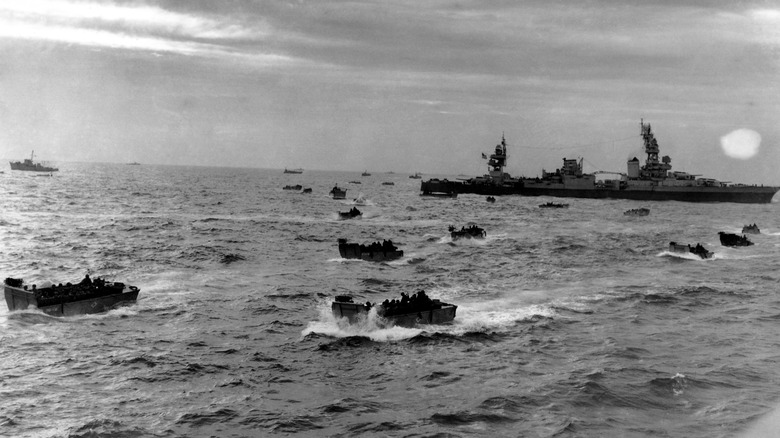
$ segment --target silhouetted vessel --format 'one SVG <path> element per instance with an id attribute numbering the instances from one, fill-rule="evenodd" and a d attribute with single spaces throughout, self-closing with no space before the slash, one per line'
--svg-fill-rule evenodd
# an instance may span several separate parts
<path id="1" fill-rule="evenodd" d="M 302 168 L 290 169 L 285 168 L 284 171 L 285 174 L 301 174 L 303 173 L 303 169 Z"/>
<path id="2" fill-rule="evenodd" d="M 71 316 L 104 312 L 124 304 L 128 304 L 136 301 L 140 290 L 136 287 L 117 282 L 107 282 L 99 278 L 93 281 L 88 276 L 78 284 L 55 285 L 39 288 L 34 285 L 25 285 L 23 279 L 6 278 L 4 288 L 5 298 L 9 311 L 36 308 L 47 314 L 55 316 Z"/>
<path id="3" fill-rule="evenodd" d="M 570 204 L 560 203 L 547 202 L 547 203 L 539 205 L 539 208 L 568 208 Z"/>
<path id="4" fill-rule="evenodd" d="M 484 239 L 486 236 L 486 231 L 482 228 L 476 225 L 472 225 L 468 227 L 463 227 L 459 230 L 456 229 L 456 227 L 451 225 L 448 230 L 449 230 L 452 240 L 456 240 L 462 238 L 467 238 Z"/>
<path id="5" fill-rule="evenodd" d="M 349 243 L 346 239 L 340 238 L 338 241 L 338 247 L 341 257 L 347 259 L 359 259 L 369 261 L 388 261 L 397 259 L 403 256 L 403 251 L 398 249 L 389 239 L 382 242 L 375 242 L 368 245 L 353 243 Z"/>
<path id="6" fill-rule="evenodd" d="M 362 216 L 362 212 L 355 207 L 354 207 L 349 210 L 350 211 L 344 212 L 338 212 L 339 218 L 342 219 L 349 219 L 357 217 Z"/>
<path id="7" fill-rule="evenodd" d="M 700 244 L 694 246 L 681 244 L 677 244 L 676 242 L 672 241 L 669 245 L 669 251 L 677 253 L 691 253 L 700 257 L 703 259 L 711 258 L 714 253 L 708 250 Z"/>
<path id="8" fill-rule="evenodd" d="M 340 189 L 337 185 L 333 187 L 329 193 L 331 195 L 332 199 L 345 199 L 346 197 L 346 189 Z"/>
<path id="9" fill-rule="evenodd" d="M 503 195 L 546 196 L 602 199 L 606 198 L 651 201 L 671 200 L 689 202 L 769 203 L 780 187 L 737 184 L 731 184 L 682 172 L 671 172 L 671 158 L 664 156 L 659 161 L 659 147 L 650 126 L 641 121 L 641 134 L 647 156 L 643 167 L 636 157 L 627 162 L 627 173 L 617 179 L 597 181 L 596 174 L 583 173 L 582 160 L 564 158 L 562 167 L 554 172 L 543 171 L 540 178 L 515 178 L 503 171 L 507 158 L 506 143 L 504 137 L 488 161 L 489 174 L 461 181 L 434 180 L 422 181 L 421 188 L 422 193 L 472 193 L 484 195 Z"/>
<path id="10" fill-rule="evenodd" d="M 34 157 L 34 151 L 32 151 L 30 159 L 25 159 L 22 161 L 10 162 L 11 169 L 14 170 L 26 171 L 43 172 L 51 172 L 58 171 L 58 168 L 51 167 L 42 165 L 41 163 L 36 163 L 33 161 Z"/>
<path id="11" fill-rule="evenodd" d="M 729 246 L 733 247 L 740 246 L 749 246 L 754 244 L 745 235 L 741 235 L 730 233 L 722 232 L 718 232 L 720 241 L 723 246 Z"/>
<path id="12" fill-rule="evenodd" d="M 624 212 L 625 217 L 626 216 L 645 216 L 649 215 L 650 211 L 648 208 L 640 208 L 636 209 L 631 209 Z"/>
<path id="13" fill-rule="evenodd" d="M 754 223 L 755 224 L 751 224 L 743 226 L 742 233 L 745 234 L 760 234 L 760 230 L 758 226 Z"/>
<path id="14" fill-rule="evenodd" d="M 457 306 L 452 304 L 442 302 L 437 299 L 430 299 L 423 290 L 409 297 L 402 293 L 402 300 L 386 300 L 380 304 L 373 305 L 369 302 L 364 304 L 354 303 L 352 297 L 344 295 L 335 297 L 332 307 L 332 312 L 336 318 L 347 318 L 350 323 L 355 323 L 367 317 L 372 308 L 376 307 L 377 315 L 381 317 L 391 325 L 406 327 L 412 327 L 425 324 L 444 324 L 451 323 L 455 318 Z"/>

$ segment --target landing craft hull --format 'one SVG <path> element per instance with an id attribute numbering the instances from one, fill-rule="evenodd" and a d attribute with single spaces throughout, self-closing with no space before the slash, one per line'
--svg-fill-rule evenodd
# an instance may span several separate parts
<path id="1" fill-rule="evenodd" d="M 5 298 L 9 311 L 22 310 L 30 308 L 36 308 L 49 315 L 56 316 L 71 316 L 87 314 L 101 313 L 112 309 L 120 305 L 127 304 L 133 304 L 137 299 L 140 290 L 127 287 L 120 293 L 76 301 L 67 302 L 63 300 L 57 303 L 51 303 L 47 305 L 40 305 L 33 292 L 19 288 L 5 285 Z"/>
<path id="2" fill-rule="evenodd" d="M 394 326 L 413 327 L 425 324 L 444 324 L 451 323 L 454 319 L 456 315 L 457 305 L 443 303 L 440 307 L 402 314 L 383 317 Z M 361 316 L 364 317 L 368 314 L 368 310 L 361 304 L 353 303 L 332 302 L 332 312 L 338 318 L 347 318 L 351 324 L 358 322 Z"/>
<path id="3" fill-rule="evenodd" d="M 364 250 L 359 244 L 353 243 L 345 243 L 338 246 L 341 257 L 347 259 L 361 259 L 367 261 L 376 261 L 378 262 L 394 260 L 403 257 L 403 250 L 380 250 L 374 251 Z"/>

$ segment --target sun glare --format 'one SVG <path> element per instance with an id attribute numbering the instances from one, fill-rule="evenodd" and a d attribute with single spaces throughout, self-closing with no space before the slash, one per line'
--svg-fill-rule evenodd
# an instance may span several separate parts
<path id="1" fill-rule="evenodd" d="M 730 157 L 745 160 L 753 157 L 758 152 L 761 141 L 761 136 L 758 132 L 748 129 L 739 129 L 721 137 L 721 146 L 725 154 Z"/>

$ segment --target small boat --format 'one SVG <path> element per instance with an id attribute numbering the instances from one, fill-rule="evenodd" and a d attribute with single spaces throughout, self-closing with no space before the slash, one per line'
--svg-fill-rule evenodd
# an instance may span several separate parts
<path id="1" fill-rule="evenodd" d="M 409 178 L 414 179 L 420 179 L 422 178 L 420 174 L 419 173 L 415 173 L 415 174 L 409 176 Z"/>
<path id="2" fill-rule="evenodd" d="M 360 175 L 365 176 L 371 176 L 371 173 L 367 172 L 367 170 L 365 171 Z"/>
<path id="3" fill-rule="evenodd" d="M 350 184 L 362 184 L 362 182 L 360 181 L 353 180 L 355 181 L 349 181 Z"/>
<path id="4" fill-rule="evenodd" d="M 496 201 L 495 197 L 491 196 L 488 196 L 486 199 L 487 202 L 490 203 L 495 203 Z"/>
<path id="5" fill-rule="evenodd" d="M 547 203 L 539 205 L 539 208 L 568 208 L 570 204 L 547 202 Z"/>
<path id="6" fill-rule="evenodd" d="M 127 163 L 127 165 L 130 165 L 137 166 L 141 164 L 138 162 L 130 162 L 132 163 Z"/>
<path id="7" fill-rule="evenodd" d="M 302 168 L 290 169 L 285 168 L 284 171 L 285 174 L 301 174 L 303 173 L 303 169 Z"/>
<path id="8" fill-rule="evenodd" d="M 486 237 L 486 231 L 480 227 L 473 225 L 466 227 L 462 227 L 461 230 L 457 230 L 452 224 L 449 228 L 452 240 L 456 240 L 462 238 L 471 238 L 482 239 Z"/>
<path id="9" fill-rule="evenodd" d="M 398 249 L 389 239 L 382 242 L 375 242 L 368 245 L 353 243 L 349 243 L 346 239 L 340 238 L 338 241 L 338 247 L 341 257 L 347 259 L 359 259 L 369 261 L 386 261 L 398 259 L 403 256 L 403 251 Z"/>
<path id="10" fill-rule="evenodd" d="M 751 225 L 747 225 L 743 226 L 742 233 L 745 234 L 760 234 L 760 230 L 756 224 L 755 223 Z"/>
<path id="11" fill-rule="evenodd" d="M 631 209 L 624 212 L 624 215 L 629 216 L 645 216 L 649 215 L 650 210 L 647 208 L 639 208 L 637 209 Z"/>
<path id="12" fill-rule="evenodd" d="M 339 218 L 342 219 L 349 219 L 354 218 L 360 216 L 362 216 L 362 212 L 355 207 L 353 207 L 353 208 L 346 212 L 339 212 Z"/>
<path id="13" fill-rule="evenodd" d="M 692 253 L 699 256 L 703 259 L 711 258 L 714 253 L 705 249 L 700 243 L 692 247 L 690 244 L 686 245 L 678 244 L 672 240 L 669 245 L 669 251 L 677 253 Z"/>
<path id="14" fill-rule="evenodd" d="M 25 158 L 23 162 L 19 161 L 14 162 L 10 162 L 11 169 L 14 170 L 26 171 L 45 172 L 51 172 L 58 171 L 58 168 L 50 167 L 33 161 L 34 157 L 34 151 L 32 151 L 30 160 Z"/>
<path id="15" fill-rule="evenodd" d="M 380 304 L 372 305 L 369 301 L 364 304 L 354 303 L 351 296 L 337 296 L 332 304 L 332 312 L 336 318 L 346 318 L 351 323 L 355 323 L 367 317 L 372 308 L 376 308 L 376 313 L 390 325 L 400 326 L 409 328 L 427 324 L 444 324 L 451 323 L 455 317 L 457 306 L 449 303 L 445 303 L 437 299 L 431 299 L 422 290 L 410 296 L 402 293 L 401 300 L 386 300 Z"/>
<path id="16" fill-rule="evenodd" d="M 340 189 L 337 185 L 333 187 L 329 193 L 332 197 L 332 199 L 345 199 L 346 197 L 346 189 Z"/>
<path id="17" fill-rule="evenodd" d="M 394 184 L 394 182 L 382 182 L 382 185 L 393 186 Z"/>
<path id="18" fill-rule="evenodd" d="M 718 233 L 719 235 L 720 241 L 723 246 L 729 246 L 733 247 L 740 246 L 749 246 L 754 244 L 744 235 L 740 235 L 742 236 L 736 234 L 723 232 L 722 231 Z"/>
<path id="19" fill-rule="evenodd" d="M 282 188 L 285 190 L 292 190 L 299 191 L 303 189 L 302 185 L 298 184 L 296 185 L 287 185 Z"/>
<path id="20" fill-rule="evenodd" d="M 52 316 L 70 316 L 105 312 L 118 306 L 135 302 L 139 293 L 139 288 L 118 282 L 109 282 L 97 277 L 93 282 L 88 275 L 79 284 L 51 285 L 39 288 L 35 285 L 26 285 L 23 279 L 6 278 L 4 288 L 5 298 L 9 311 L 24 310 L 32 307 Z"/>
<path id="21" fill-rule="evenodd" d="M 308 193 L 312 193 L 312 188 L 304 188 L 301 193 L 308 194 Z"/>

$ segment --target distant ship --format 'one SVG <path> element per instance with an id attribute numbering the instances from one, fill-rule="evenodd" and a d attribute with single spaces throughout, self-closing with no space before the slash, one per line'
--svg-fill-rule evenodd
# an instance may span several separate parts
<path id="1" fill-rule="evenodd" d="M 409 176 L 409 178 L 414 179 L 421 179 L 422 177 L 419 173 L 415 173 L 415 174 Z"/>
<path id="2" fill-rule="evenodd" d="M 640 167 L 640 161 L 635 157 L 627 162 L 627 174 L 619 174 L 617 179 L 597 181 L 595 173 L 583 173 L 581 160 L 563 158 L 563 166 L 554 172 L 543 171 L 541 178 L 514 178 L 504 171 L 507 155 L 505 138 L 496 147 L 488 162 L 489 173 L 481 177 L 471 178 L 463 181 L 431 180 L 421 182 L 422 193 L 441 192 L 470 193 L 485 195 L 512 195 L 610 199 L 625 199 L 649 201 L 718 202 L 753 203 L 769 203 L 780 187 L 739 184 L 732 184 L 677 171 L 671 172 L 671 157 L 665 156 L 659 160 L 659 147 L 649 124 L 645 124 L 642 119 L 640 125 L 646 156 L 645 165 Z"/>
<path id="3" fill-rule="evenodd" d="M 51 167 L 45 166 L 40 163 L 36 163 L 33 161 L 34 155 L 34 151 L 32 151 L 30 159 L 26 159 L 22 162 L 18 161 L 14 162 L 10 162 L 11 169 L 14 170 L 26 171 L 45 172 L 51 172 L 58 171 L 58 168 Z"/>
<path id="4" fill-rule="evenodd" d="M 284 171 L 285 174 L 301 174 L 303 173 L 303 169 L 302 168 L 290 169 L 285 168 Z"/>

